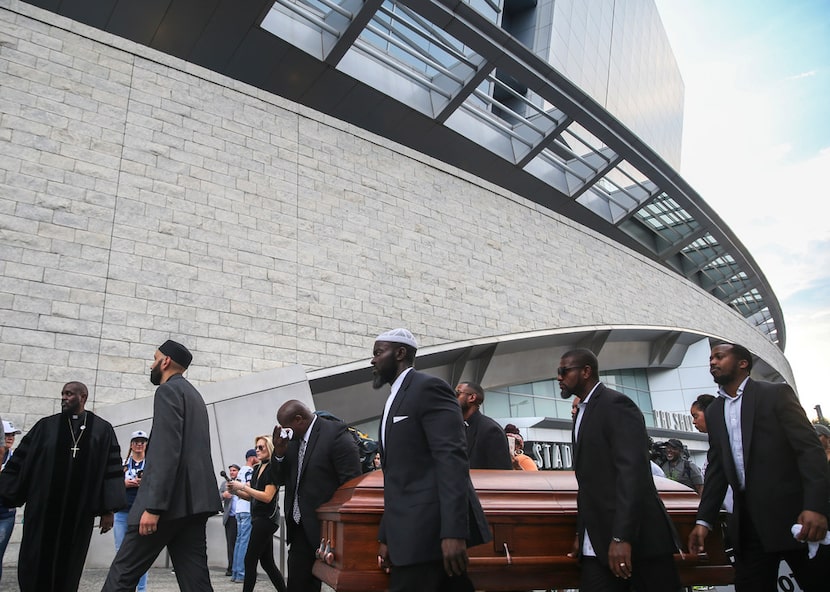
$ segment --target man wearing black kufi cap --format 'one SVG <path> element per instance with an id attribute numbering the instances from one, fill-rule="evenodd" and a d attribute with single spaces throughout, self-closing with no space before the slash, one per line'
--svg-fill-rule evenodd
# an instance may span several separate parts
<path id="1" fill-rule="evenodd" d="M 149 568 L 165 546 L 169 551 L 180 590 L 197 592 L 212 591 L 207 565 L 205 528 L 208 517 L 221 511 L 213 474 L 207 409 L 200 393 L 182 375 L 192 361 L 192 354 L 181 344 L 169 339 L 156 350 L 150 370 L 150 381 L 158 386 L 154 399 L 153 425 L 146 455 L 148 462 L 137 497 L 129 514 L 127 535 L 113 563 L 103 588 L 103 592 L 134 591 L 140 575 Z"/>

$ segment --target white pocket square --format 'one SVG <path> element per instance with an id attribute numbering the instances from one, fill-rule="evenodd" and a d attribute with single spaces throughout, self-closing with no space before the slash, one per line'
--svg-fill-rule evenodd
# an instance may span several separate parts
<path id="1" fill-rule="evenodd" d="M 408 419 L 408 416 L 394 416 L 393 419 L 393 423 L 397 423 L 404 420 Z"/>

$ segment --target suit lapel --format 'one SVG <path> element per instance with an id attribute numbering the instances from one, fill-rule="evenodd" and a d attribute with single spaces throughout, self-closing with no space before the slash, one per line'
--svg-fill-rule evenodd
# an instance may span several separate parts
<path id="1" fill-rule="evenodd" d="M 750 448 L 752 444 L 752 436 L 757 399 L 752 379 L 749 379 L 746 384 L 742 395 L 741 410 L 741 431 L 743 448 L 744 468 L 746 470 L 748 460 L 750 457 Z"/>
<path id="2" fill-rule="evenodd" d="M 413 367 L 406 375 L 389 409 L 383 432 L 387 437 L 390 433 L 390 428 L 394 423 L 394 419 L 407 395 L 407 391 L 412 382 L 415 371 Z M 385 449 L 387 446 L 387 442 L 382 439 L 381 446 Z"/>
<path id="3" fill-rule="evenodd" d="M 586 428 L 593 409 L 596 409 L 597 398 L 600 398 L 604 390 L 604 385 L 599 384 L 591 396 L 590 395 L 587 403 L 584 408 L 580 409 L 574 423 L 572 430 L 572 436 L 575 440 L 574 454 L 575 458 L 578 458 L 581 442 L 584 438 Z M 583 437 L 578 436 L 576 432 L 576 419 L 579 420 L 579 432 Z M 583 418 L 579 419 L 580 414 Z"/>
<path id="4" fill-rule="evenodd" d="M 308 465 L 310 457 L 319 437 L 320 430 L 319 421 L 329 421 L 318 417 L 311 429 L 311 431 L 303 458 L 303 463 L 301 467 L 299 467 L 300 470 L 296 480 L 299 482 L 303 473 Z"/>
<path id="5" fill-rule="evenodd" d="M 477 437 L 478 419 L 477 415 L 481 412 L 477 411 L 466 421 L 465 431 L 467 446 L 468 457 L 471 456 L 472 452 L 475 448 L 475 444 Z"/>

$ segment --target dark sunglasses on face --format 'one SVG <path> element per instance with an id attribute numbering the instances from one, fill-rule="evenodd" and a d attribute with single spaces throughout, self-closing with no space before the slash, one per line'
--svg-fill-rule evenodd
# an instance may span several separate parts
<path id="1" fill-rule="evenodd" d="M 583 367 L 581 366 L 575 366 L 573 367 L 561 367 L 557 368 L 557 376 L 563 376 L 563 377 L 570 371 L 574 369 L 578 369 Z"/>

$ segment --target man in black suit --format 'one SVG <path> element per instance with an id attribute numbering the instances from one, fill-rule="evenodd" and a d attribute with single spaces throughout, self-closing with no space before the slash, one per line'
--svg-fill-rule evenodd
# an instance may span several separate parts
<path id="1" fill-rule="evenodd" d="M 648 438 L 642 413 L 630 398 L 599 383 L 598 360 L 590 350 L 574 349 L 562 355 L 557 373 L 563 399 L 574 395 L 580 398 L 574 425 L 574 465 L 578 486 L 577 552 L 581 560 L 581 590 L 624 591 L 635 589 L 640 592 L 681 590 L 673 555 L 677 548 L 675 531 L 655 488 L 647 454 Z"/>
<path id="2" fill-rule="evenodd" d="M 322 582 L 312 575 L 312 569 L 320 538 L 320 524 L 315 509 L 329 500 L 340 485 L 362 473 L 357 445 L 342 422 L 320 418 L 299 400 L 289 400 L 280 407 L 277 414 L 278 425 L 273 429 L 274 457 L 280 464 L 280 484 L 285 486 L 284 508 L 287 531 L 287 540 L 290 545 L 288 557 L 288 592 L 319 592 Z"/>
<path id="3" fill-rule="evenodd" d="M 486 542 L 491 538 L 488 525 L 470 478 L 463 421 L 459 404 L 451 387 L 444 380 L 413 370 L 417 342 L 407 329 L 393 329 L 377 337 L 372 351 L 373 387 L 378 389 L 389 383 L 392 387 L 384 409 L 380 431 L 382 469 L 384 473 L 384 511 L 379 532 L 378 566 L 390 572 L 390 592 L 472 591 L 473 587 L 466 573 L 468 564 L 467 548 Z"/>
<path id="4" fill-rule="evenodd" d="M 494 469 L 513 470 L 511 453 L 506 435 L 502 427 L 496 421 L 480 413 L 480 407 L 484 400 L 484 390 L 480 385 L 470 382 L 461 382 L 456 387 L 456 394 L 461 408 L 466 427 L 466 433 L 467 451 L 470 469 Z"/>
<path id="5" fill-rule="evenodd" d="M 180 590 L 187 592 L 201 592 L 212 591 L 207 565 L 206 544 L 206 524 L 208 517 L 221 511 L 210 450 L 209 420 L 205 403 L 197 389 L 182 376 L 192 360 L 192 354 L 181 344 L 169 339 L 155 351 L 149 379 L 157 387 L 154 399 L 153 425 L 146 451 L 147 464 L 137 496 L 128 517 L 128 529 L 123 542 L 112 564 L 102 592 L 133 592 L 140 577 L 149 568 L 165 546 L 169 552 Z"/>
<path id="6" fill-rule="evenodd" d="M 787 561 L 800 587 L 806 592 L 827 590 L 830 583 L 830 547 L 819 545 L 816 558 L 809 559 L 807 541 L 820 541 L 826 536 L 830 511 L 830 476 L 826 459 L 815 433 L 793 390 L 787 384 L 756 381 L 749 378 L 753 362 L 752 354 L 742 345 L 721 344 L 711 348 L 710 372 L 720 388 L 718 398 L 708 406 L 705 413 L 709 439 L 708 465 L 696 525 L 689 537 L 689 548 L 694 554 L 704 551 L 704 540 L 711 528 L 718 523 L 718 515 L 728 484 L 734 490 L 734 509 L 729 518 L 728 531 L 735 550 L 735 587 L 738 592 L 771 592 L 777 590 L 777 577 L 780 560 Z M 798 525 L 795 536 L 791 530 L 794 525 Z"/>

